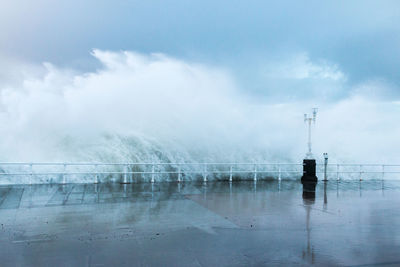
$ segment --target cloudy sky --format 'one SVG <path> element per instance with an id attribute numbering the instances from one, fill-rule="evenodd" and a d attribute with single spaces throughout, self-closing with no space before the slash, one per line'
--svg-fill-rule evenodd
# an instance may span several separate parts
<path id="1" fill-rule="evenodd" d="M 50 62 L 57 65 L 83 70 L 90 70 L 96 67 L 97 62 L 90 54 L 93 48 L 116 51 L 125 50 L 147 53 L 161 52 L 180 59 L 220 66 L 229 70 L 243 89 L 258 95 L 269 95 L 273 92 L 286 99 L 302 97 L 303 92 L 329 98 L 340 97 L 369 82 L 386 85 L 384 95 L 399 97 L 400 68 L 400 4 L 397 0 L 364 1 L 214 1 L 204 0 L 198 1 L 162 0 L 137 1 L 121 0 L 110 1 L 98 0 L 36 0 L 4 0 L 0 5 L 0 56 L 4 61 L 22 61 L 32 63 Z"/>

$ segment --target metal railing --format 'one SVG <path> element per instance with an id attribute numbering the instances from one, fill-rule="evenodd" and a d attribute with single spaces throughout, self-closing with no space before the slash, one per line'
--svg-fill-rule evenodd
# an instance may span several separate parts
<path id="1" fill-rule="evenodd" d="M 344 177 L 362 180 L 371 176 L 377 179 L 385 179 L 385 176 L 390 175 L 392 178 L 400 176 L 400 164 L 327 164 L 326 171 L 324 164 L 317 164 L 317 173 L 326 173 L 327 177 L 325 178 L 328 180 L 333 179 L 340 180 Z"/>
<path id="2" fill-rule="evenodd" d="M 3 176 L 21 176 L 28 177 L 28 183 L 45 183 L 50 181 L 56 183 L 65 184 L 72 181 L 67 177 L 76 176 L 85 176 L 84 182 L 89 182 L 88 177 L 92 177 L 91 182 L 98 183 L 102 180 L 113 181 L 118 180 L 122 183 L 132 183 L 135 177 L 139 176 L 142 180 L 154 183 L 158 180 L 167 181 L 173 181 L 182 182 L 187 178 L 191 178 L 200 176 L 204 182 L 207 182 L 209 176 L 218 176 L 224 180 L 228 180 L 232 182 L 236 175 L 241 179 L 251 179 L 255 181 L 265 178 L 276 178 L 280 180 L 283 176 L 288 177 L 296 174 L 301 175 L 303 164 L 283 163 L 59 163 L 44 163 L 0 162 L 0 184 Z M 56 179 L 46 180 L 33 178 L 40 176 L 49 176 L 56 177 Z M 12 181 L 3 179 L 3 183 L 12 183 Z M 108 176 L 108 179 L 100 179 L 101 176 Z M 73 182 L 77 182 L 76 178 Z"/>
<path id="3" fill-rule="evenodd" d="M 105 181 L 118 181 L 122 183 L 130 183 L 141 180 L 146 182 L 167 181 L 171 181 L 182 182 L 186 180 L 200 179 L 207 182 L 210 177 L 220 180 L 226 180 L 231 182 L 235 179 L 256 181 L 260 179 L 273 178 L 280 180 L 283 178 L 299 178 L 303 173 L 303 164 L 285 163 L 92 163 L 48 163 L 0 162 L 0 184 L 35 183 L 56 183 L 60 184 L 85 182 L 86 183 L 90 182 L 97 183 Z M 326 180 L 334 179 L 339 180 L 344 178 L 357 179 L 362 180 L 371 176 L 375 179 L 379 178 L 383 179 L 389 175 L 400 175 L 400 164 L 327 164 L 325 171 L 324 164 L 317 163 L 317 176 L 326 172 Z M 25 179 L 19 179 L 15 177 L 22 177 Z"/>

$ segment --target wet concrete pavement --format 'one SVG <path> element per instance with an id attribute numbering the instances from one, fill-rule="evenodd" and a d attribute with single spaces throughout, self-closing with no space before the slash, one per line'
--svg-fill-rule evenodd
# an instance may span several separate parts
<path id="1" fill-rule="evenodd" d="M 261 266 L 265 265 L 368 266 L 373 265 L 400 266 L 400 182 L 390 181 L 370 181 L 318 182 L 315 199 L 303 199 L 302 186 L 299 181 L 261 181 L 256 184 L 252 182 L 239 182 L 230 184 L 226 182 L 200 183 L 119 184 L 72 184 L 64 185 L 0 186 L 0 266 Z"/>

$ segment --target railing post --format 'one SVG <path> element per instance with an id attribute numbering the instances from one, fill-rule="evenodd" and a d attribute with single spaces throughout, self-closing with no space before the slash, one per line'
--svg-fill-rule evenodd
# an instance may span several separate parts
<path id="1" fill-rule="evenodd" d="M 359 169 L 360 173 L 359 180 L 362 181 L 362 165 L 360 165 Z"/>
<path id="2" fill-rule="evenodd" d="M 123 184 L 127 184 L 128 183 L 127 178 L 128 165 L 126 165 L 125 164 L 124 169 Z"/>
<path id="3" fill-rule="evenodd" d="M 95 167 L 95 171 L 94 184 L 98 184 L 99 183 L 98 176 L 98 165 L 96 164 L 93 166 Z"/>
<path id="4" fill-rule="evenodd" d="M 233 174 L 233 167 L 231 164 L 230 169 L 229 183 L 230 182 L 232 182 Z"/>
<path id="5" fill-rule="evenodd" d="M 257 166 L 255 163 L 254 168 L 254 181 L 257 181 Z"/>
<path id="6" fill-rule="evenodd" d="M 203 181 L 203 182 L 207 182 L 207 164 L 204 165 Z"/>
<path id="7" fill-rule="evenodd" d="M 178 165 L 178 183 L 182 182 L 181 181 L 181 167 L 182 166 Z"/>
<path id="8" fill-rule="evenodd" d="M 31 162 L 29 166 L 30 166 L 30 179 L 29 184 L 32 184 L 33 174 L 33 165 Z"/>
<path id="9" fill-rule="evenodd" d="M 382 165 L 382 180 L 384 180 L 385 166 L 386 165 Z"/>
<path id="10" fill-rule="evenodd" d="M 62 182 L 62 184 L 66 184 L 66 176 L 65 178 L 66 174 L 66 169 L 67 165 L 65 163 L 63 166 Z"/>
<path id="11" fill-rule="evenodd" d="M 278 165 L 278 180 L 281 181 L 281 167 L 282 166 Z"/>
<path id="12" fill-rule="evenodd" d="M 338 181 L 339 179 L 339 164 L 337 164 L 336 173 L 337 174 L 336 177 Z"/>
<path id="13" fill-rule="evenodd" d="M 155 166 L 156 165 L 152 164 L 152 170 L 151 179 L 151 183 L 154 183 L 155 181 Z"/>

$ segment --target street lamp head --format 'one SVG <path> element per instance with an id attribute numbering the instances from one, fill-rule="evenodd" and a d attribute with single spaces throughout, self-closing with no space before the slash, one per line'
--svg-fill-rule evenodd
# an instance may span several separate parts
<path id="1" fill-rule="evenodd" d="M 328 153 L 323 153 L 324 159 L 328 159 Z"/>

